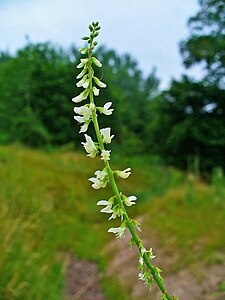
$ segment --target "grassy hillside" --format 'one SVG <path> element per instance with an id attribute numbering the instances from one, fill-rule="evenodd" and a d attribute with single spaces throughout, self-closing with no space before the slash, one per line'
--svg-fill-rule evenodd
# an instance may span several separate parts
<path id="1" fill-rule="evenodd" d="M 65 266 L 72 254 L 79 259 L 87 259 L 96 261 L 103 274 L 110 262 L 110 256 L 102 253 L 102 249 L 106 247 L 114 237 L 107 233 L 107 229 L 115 223 L 109 224 L 106 216 L 100 213 L 96 204 L 99 199 L 108 199 L 111 194 L 110 189 L 94 191 L 87 180 L 95 171 L 103 166 L 98 159 L 87 158 L 84 154 L 60 151 L 49 153 L 32 150 L 17 146 L 0 147 L 0 268 L 1 272 L 0 281 L 0 300 L 21 299 L 53 300 L 63 299 L 65 286 Z M 120 190 L 129 195 L 133 194 L 138 196 L 138 204 L 130 209 L 131 216 L 143 216 L 143 231 L 145 238 L 154 231 L 158 235 L 160 248 L 164 249 L 168 256 L 175 252 L 177 257 L 171 266 L 171 270 L 175 272 L 193 265 L 199 260 L 204 264 L 221 264 L 223 260 L 222 252 L 225 240 L 224 224 L 225 216 L 224 202 L 225 196 L 225 182 L 219 171 L 215 173 L 212 185 L 208 185 L 190 175 L 186 175 L 172 168 L 165 168 L 152 159 L 128 158 L 114 158 L 114 167 L 120 168 L 132 166 L 134 174 L 127 180 L 119 180 Z M 128 292 L 112 288 L 112 284 L 117 285 L 116 280 L 112 278 L 110 282 L 105 279 L 102 283 L 105 293 L 109 299 L 126 299 Z"/>

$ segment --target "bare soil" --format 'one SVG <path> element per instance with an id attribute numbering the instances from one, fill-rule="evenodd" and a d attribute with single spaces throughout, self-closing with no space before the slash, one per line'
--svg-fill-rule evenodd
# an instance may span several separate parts
<path id="1" fill-rule="evenodd" d="M 101 291 L 99 281 L 99 276 L 96 264 L 92 262 L 84 260 L 79 260 L 72 258 L 69 263 L 67 269 L 66 281 L 67 283 L 66 296 L 66 300 L 106 300 Z"/>
<path id="2" fill-rule="evenodd" d="M 176 296 L 181 300 L 225 300 L 225 293 L 219 290 L 219 284 L 225 281 L 225 266 L 216 264 L 207 266 L 201 264 L 190 266 L 177 272 L 169 273 L 169 272 L 178 259 L 176 250 L 172 253 L 160 248 L 160 244 L 156 234 L 150 236 L 151 242 L 143 238 L 144 245 L 149 245 L 157 251 L 153 253 L 157 256 L 153 264 L 165 270 L 164 276 L 166 287 L 169 293 Z M 137 267 L 138 262 L 137 255 L 138 253 L 135 247 L 129 250 L 129 243 L 130 237 L 128 233 L 125 239 L 115 239 L 104 249 L 102 254 L 112 258 L 111 259 L 106 271 L 106 275 L 115 277 L 125 289 L 130 296 L 130 300 L 157 300 L 161 299 L 161 294 L 155 283 L 150 291 L 141 281 L 137 279 L 138 272 Z M 100 275 L 98 272 L 96 264 L 92 262 L 83 260 L 80 261 L 72 257 L 69 262 L 67 269 L 67 281 L 66 300 L 106 300 L 100 288 Z"/>
<path id="3" fill-rule="evenodd" d="M 225 281 L 225 266 L 219 265 L 211 265 L 207 267 L 199 264 L 193 268 L 185 269 L 175 273 L 170 274 L 168 273 L 162 273 L 169 293 L 176 296 L 181 300 L 225 300 L 225 293 L 219 291 L 218 284 Z M 112 255 L 112 259 L 107 271 L 109 276 L 110 275 L 116 276 L 121 285 L 125 286 L 131 296 L 130 300 L 157 300 L 161 299 L 161 293 L 155 283 L 150 291 L 141 281 L 137 279 L 138 272 L 137 267 L 138 262 L 137 257 L 138 253 L 134 246 L 129 252 L 128 246 L 130 238 L 131 237 L 127 235 L 125 239 L 116 239 L 104 250 Z M 170 270 L 170 266 L 176 261 L 176 256 L 166 254 L 157 244 L 155 237 L 151 245 L 152 249 L 157 249 L 157 253 L 153 252 L 161 259 L 154 259 L 154 264 L 164 270 Z M 151 244 L 144 240 L 145 245 Z"/>

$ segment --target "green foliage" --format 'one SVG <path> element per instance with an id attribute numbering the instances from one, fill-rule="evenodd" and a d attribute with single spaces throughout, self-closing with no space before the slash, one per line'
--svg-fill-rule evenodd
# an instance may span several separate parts
<path id="1" fill-rule="evenodd" d="M 18 141 L 31 146 L 39 147 L 48 144 L 61 145 L 75 140 L 75 144 L 80 144 L 81 138 L 78 134 L 78 129 L 74 131 L 73 110 L 71 98 L 80 91 L 72 84 L 79 71 L 74 69 L 74 62 L 76 65 L 80 57 L 76 48 L 72 48 L 67 52 L 48 43 L 42 44 L 29 44 L 17 52 L 14 57 L 6 53 L 2 53 L 0 57 L 0 85 L 1 89 L 0 104 L 0 115 L 1 119 L 0 130 L 0 144 Z M 127 151 L 134 152 L 137 147 L 139 152 L 143 151 L 141 140 L 144 130 L 145 123 L 148 117 L 144 107 L 157 91 L 159 82 L 154 70 L 145 80 L 136 63 L 129 55 L 118 56 L 115 51 L 100 47 L 95 54 L 104 62 L 104 74 L 99 74 L 99 78 L 103 76 L 109 87 L 106 92 L 102 92 L 100 102 L 113 99 L 113 105 L 116 109 L 115 117 L 110 124 L 118 135 L 119 141 Z M 103 116 L 103 125 L 107 122 Z"/>
<path id="2" fill-rule="evenodd" d="M 107 217 L 99 213 L 99 209 L 96 205 L 99 196 L 93 194 L 90 185 L 86 179 L 99 165 L 97 160 L 88 160 L 85 155 L 77 153 L 58 151 L 48 154 L 15 146 L 0 147 L 0 235 L 1 239 L 0 248 L 0 267 L 1 271 L 0 284 L 0 299 L 8 300 L 17 299 L 47 299 L 51 300 L 62 299 L 65 286 L 65 265 L 72 254 L 81 259 L 89 259 L 98 263 L 103 274 L 102 287 L 109 299 L 129 299 L 129 289 L 122 290 L 114 278 L 106 278 L 105 269 L 109 264 L 111 259 L 110 253 L 106 254 L 103 250 L 107 248 L 111 236 L 106 232 L 109 226 Z M 134 170 L 132 177 L 125 181 L 121 179 L 119 183 L 121 189 L 127 194 L 134 193 L 138 196 L 135 214 L 144 215 L 143 230 L 150 241 L 153 233 L 160 237 L 162 248 L 170 256 L 176 252 L 177 261 L 173 261 L 173 268 L 177 270 L 183 268 L 183 262 L 194 264 L 199 257 L 202 263 L 210 263 L 221 262 L 222 257 L 220 253 L 223 249 L 225 237 L 223 228 L 224 218 L 224 201 L 225 189 L 223 173 L 218 169 L 214 171 L 213 180 L 213 185 L 208 186 L 191 176 L 186 176 L 179 171 L 161 166 L 153 158 L 125 158 L 124 163 L 132 166 Z M 101 199 L 107 199 L 109 190 L 99 190 Z M 196 249 L 193 256 L 191 249 Z M 121 165 L 121 158 L 117 160 Z"/>
<path id="3" fill-rule="evenodd" d="M 152 149 L 157 153 L 161 154 L 167 162 L 182 168 L 188 168 L 194 165 L 197 158 L 199 161 L 196 171 L 206 171 L 211 170 L 216 166 L 225 166 L 225 108 L 224 102 L 225 92 L 215 86 L 205 86 L 203 82 L 194 82 L 184 76 L 182 82 L 174 81 L 168 91 L 163 94 L 164 98 L 156 99 L 150 104 L 150 108 L 153 118 L 148 127 L 149 141 L 157 141 L 151 145 Z"/>
<path id="4" fill-rule="evenodd" d="M 55 144 L 61 144 L 71 141 L 73 136 L 72 128 L 72 107 L 70 100 L 73 90 L 71 83 L 73 76 L 73 68 L 69 58 L 61 49 L 54 49 L 49 43 L 43 44 L 29 44 L 23 49 L 18 51 L 15 57 L 11 57 L 0 61 L 0 81 L 1 91 L 0 108 L 1 124 L 0 131 L 6 135 L 5 142 L 21 141 L 26 144 L 34 146 L 39 146 L 51 142 Z"/>
<path id="5" fill-rule="evenodd" d="M 173 80 L 170 88 L 152 101 L 149 105 L 149 114 L 151 114 L 151 119 L 147 127 L 147 132 L 149 147 L 155 153 L 161 154 L 166 162 L 182 168 L 190 169 L 198 173 L 202 172 L 204 173 L 212 171 L 214 167 L 220 167 L 225 168 L 225 159 L 224 155 L 225 151 L 225 91 L 223 86 L 225 61 L 224 51 L 225 43 L 224 28 L 225 6 L 224 1 L 218 0 L 202 0 L 200 3 L 200 11 L 188 21 L 191 28 L 191 35 L 187 40 L 181 44 L 181 51 L 183 55 L 184 63 L 186 67 L 190 67 L 195 64 L 199 64 L 204 63 L 206 71 L 205 79 L 199 81 L 195 81 L 184 75 L 180 81 Z"/>
<path id="6" fill-rule="evenodd" d="M 225 47 L 225 4 L 223 0 L 199 0 L 200 10 L 194 17 L 190 18 L 189 23 L 191 30 L 191 34 L 190 38 L 186 41 L 181 43 L 181 52 L 183 56 L 185 66 L 189 67 L 197 63 L 203 63 L 207 71 L 206 79 L 211 82 L 218 84 L 222 84 L 224 75 L 225 57 L 224 49 Z"/>

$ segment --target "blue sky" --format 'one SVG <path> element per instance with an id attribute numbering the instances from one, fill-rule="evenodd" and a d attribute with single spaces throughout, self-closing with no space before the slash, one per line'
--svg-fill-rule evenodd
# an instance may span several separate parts
<path id="1" fill-rule="evenodd" d="M 147 75 L 151 70 L 153 66 L 156 66 L 158 75 L 162 81 L 162 87 L 167 87 L 172 77 L 179 78 L 184 71 L 182 64 L 182 59 L 179 53 L 178 43 L 188 36 L 187 22 L 188 18 L 196 13 L 198 9 L 198 0 L 152 0 L 0 0 L 0 18 L 1 22 L 0 41 L 0 50 L 8 49 L 12 52 L 25 44 L 25 35 L 28 35 L 32 42 L 49 41 L 59 44 L 66 48 L 73 44 L 79 46 L 83 45 L 80 37 L 86 34 L 88 24 L 92 21 L 100 21 L 102 29 L 99 39 L 100 43 L 105 45 L 109 48 L 114 48 L 120 53 L 130 53 L 138 62 L 140 68 Z M 197 68 L 188 73 L 198 78 L 202 72 Z"/>

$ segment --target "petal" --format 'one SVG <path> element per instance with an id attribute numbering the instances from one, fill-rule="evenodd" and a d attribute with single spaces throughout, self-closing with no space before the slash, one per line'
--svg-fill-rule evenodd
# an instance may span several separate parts
<path id="1" fill-rule="evenodd" d="M 94 64 L 98 67 L 102 67 L 102 63 L 97 59 L 98 58 L 92 57 L 92 60 Z"/>
<path id="2" fill-rule="evenodd" d="M 112 104 L 112 102 L 107 102 L 104 106 L 104 108 L 108 109 Z"/>
<path id="3" fill-rule="evenodd" d="M 97 202 L 97 205 L 108 205 L 109 203 L 109 202 L 105 200 L 101 200 Z"/>
<path id="4" fill-rule="evenodd" d="M 85 121 L 83 117 L 79 116 L 74 116 L 74 118 L 77 122 L 82 123 L 86 122 Z"/>
<path id="5" fill-rule="evenodd" d="M 79 132 L 80 133 L 86 132 L 88 128 L 88 124 L 86 123 L 82 125 Z"/>
<path id="6" fill-rule="evenodd" d="M 95 82 L 99 87 L 104 88 L 106 87 L 106 84 L 101 81 L 96 77 L 93 77 L 93 78 Z"/>

